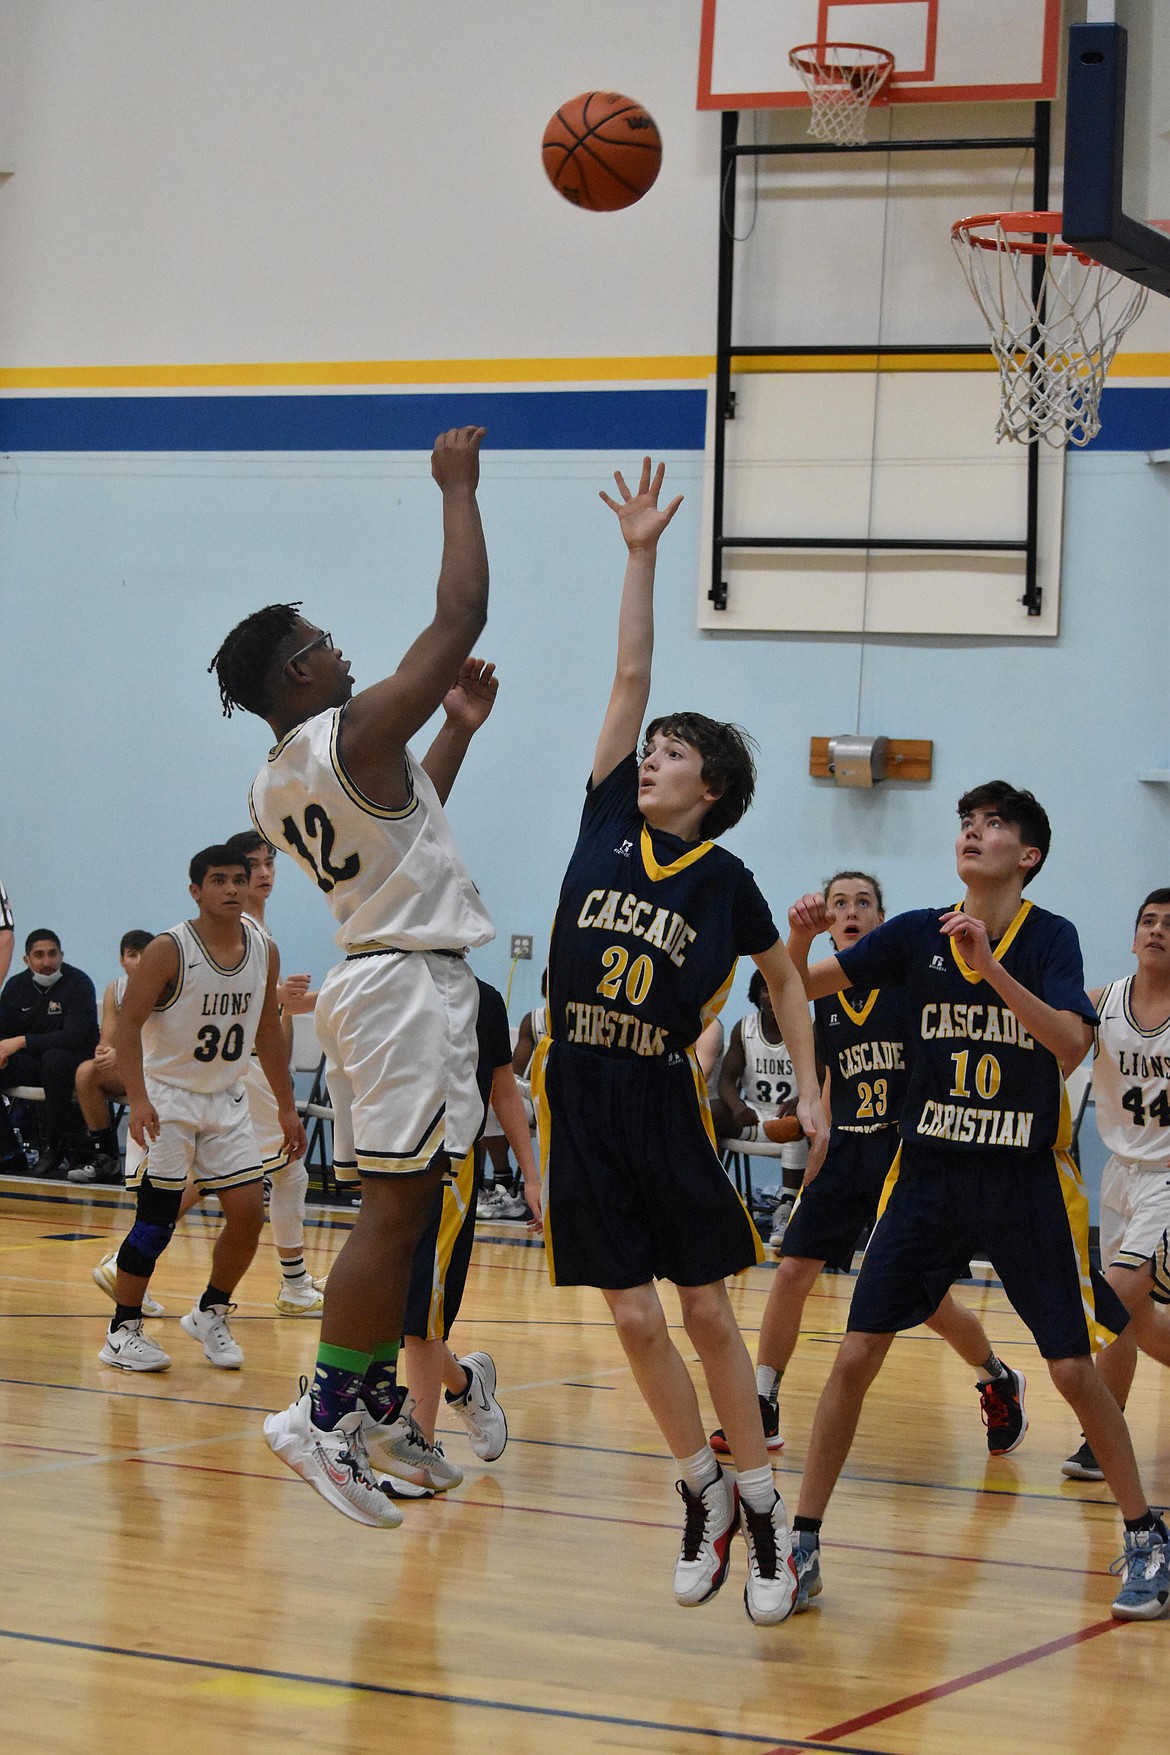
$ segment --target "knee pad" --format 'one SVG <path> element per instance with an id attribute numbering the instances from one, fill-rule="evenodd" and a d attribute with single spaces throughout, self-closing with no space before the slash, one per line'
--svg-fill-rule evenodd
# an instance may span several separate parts
<path id="1" fill-rule="evenodd" d="M 148 1278 L 158 1259 L 169 1243 L 177 1222 L 183 1191 L 158 1188 L 145 1178 L 138 1194 L 136 1220 L 118 1252 L 117 1266 L 135 1277 Z"/>
<path id="2" fill-rule="evenodd" d="M 302 1248 L 305 1202 L 309 1179 L 307 1168 L 302 1160 L 298 1159 L 266 1177 L 272 1238 L 277 1249 L 298 1249 Z"/>

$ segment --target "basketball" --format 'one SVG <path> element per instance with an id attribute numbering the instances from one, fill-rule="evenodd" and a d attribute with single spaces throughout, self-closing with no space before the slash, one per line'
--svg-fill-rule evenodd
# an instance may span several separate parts
<path id="1" fill-rule="evenodd" d="M 661 165 L 661 141 L 655 121 L 635 100 L 618 93 L 590 91 L 568 100 L 557 109 L 545 129 L 542 149 L 544 168 L 556 191 L 572 204 L 595 211 L 611 212 L 630 206 L 646 194 L 656 180 Z"/>

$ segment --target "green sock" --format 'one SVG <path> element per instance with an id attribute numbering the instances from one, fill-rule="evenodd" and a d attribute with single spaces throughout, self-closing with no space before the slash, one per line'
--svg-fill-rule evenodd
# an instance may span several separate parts
<path id="1" fill-rule="evenodd" d="M 371 1361 L 370 1353 L 339 1347 L 321 1342 L 319 1347 L 311 1394 L 312 1422 L 321 1430 L 332 1430 L 343 1416 L 354 1411 L 362 1381 Z"/>

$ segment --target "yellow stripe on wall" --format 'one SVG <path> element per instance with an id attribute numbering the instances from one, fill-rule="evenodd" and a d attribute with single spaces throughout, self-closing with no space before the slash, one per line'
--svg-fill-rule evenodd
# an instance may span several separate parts
<path id="1" fill-rule="evenodd" d="M 307 388 L 439 386 L 497 383 L 560 384 L 580 382 L 681 382 L 707 378 L 715 372 L 715 355 L 674 356 L 274 362 L 0 368 L 0 393 L 22 391 Z M 840 372 L 988 372 L 998 369 L 989 349 L 985 354 L 918 354 L 866 351 L 844 354 L 741 355 L 730 363 L 734 375 Z M 1113 378 L 1170 378 L 1170 352 L 1121 353 L 1110 368 Z"/>

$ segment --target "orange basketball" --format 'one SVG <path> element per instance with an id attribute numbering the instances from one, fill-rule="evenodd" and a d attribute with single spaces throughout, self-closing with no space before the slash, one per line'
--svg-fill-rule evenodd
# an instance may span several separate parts
<path id="1" fill-rule="evenodd" d="M 661 165 L 661 140 L 654 119 L 635 101 L 618 93 L 589 91 L 562 104 L 550 119 L 543 136 L 543 165 L 550 180 L 561 196 L 575 205 L 597 211 L 614 211 L 634 204 L 652 187 Z"/>

